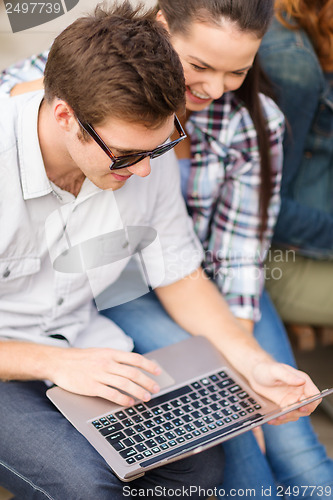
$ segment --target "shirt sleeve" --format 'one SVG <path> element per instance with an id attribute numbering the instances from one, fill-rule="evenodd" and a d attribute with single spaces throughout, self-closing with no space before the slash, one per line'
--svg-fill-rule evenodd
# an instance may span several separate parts
<path id="1" fill-rule="evenodd" d="M 199 202 L 204 210 L 194 210 L 194 224 L 200 238 L 204 243 L 205 257 L 204 266 L 208 274 L 213 278 L 229 305 L 235 316 L 256 321 L 260 320 L 259 301 L 264 281 L 264 269 L 263 264 L 269 248 L 276 219 L 278 214 L 280 201 L 279 195 L 282 163 L 282 140 L 284 128 L 283 115 L 274 103 L 265 96 L 260 96 L 268 124 L 273 177 L 273 191 L 268 210 L 268 225 L 262 242 L 259 237 L 260 220 L 259 213 L 260 162 L 256 133 L 251 119 L 246 109 L 242 108 L 230 121 L 227 134 L 221 134 L 217 141 L 210 142 L 209 147 L 208 168 L 219 169 L 219 175 L 212 176 L 218 186 L 214 200 L 210 202 L 212 209 L 211 214 L 205 207 L 205 192 Z M 226 140 L 229 135 L 229 144 Z"/>
<path id="2" fill-rule="evenodd" d="M 17 84 L 26 81 L 30 81 L 38 79 L 42 77 L 44 72 L 46 62 L 48 55 L 48 50 L 21 61 L 0 72 L 0 97 L 8 97 L 12 88 Z"/>

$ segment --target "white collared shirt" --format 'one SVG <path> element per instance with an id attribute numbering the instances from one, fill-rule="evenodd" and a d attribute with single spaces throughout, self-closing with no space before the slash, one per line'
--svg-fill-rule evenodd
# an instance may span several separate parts
<path id="1" fill-rule="evenodd" d="M 132 349 L 132 342 L 115 324 L 97 312 L 110 306 L 119 304 L 146 293 L 150 287 L 164 286 L 179 280 L 197 269 L 202 259 L 201 247 L 195 236 L 180 193 L 178 164 L 172 152 L 152 161 L 152 173 L 146 178 L 133 176 L 117 191 L 102 191 L 86 178 L 77 197 L 51 183 L 46 174 L 39 145 L 37 130 L 38 111 L 44 93 L 37 92 L 1 101 L 0 112 L 0 337 L 67 346 L 104 346 L 127 350 Z"/>

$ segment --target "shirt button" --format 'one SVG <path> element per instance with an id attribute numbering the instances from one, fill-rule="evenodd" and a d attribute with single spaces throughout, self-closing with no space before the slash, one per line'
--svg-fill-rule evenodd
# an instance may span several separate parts
<path id="1" fill-rule="evenodd" d="M 57 302 L 57 305 L 60 306 L 63 304 L 64 300 L 63 298 L 59 298 Z"/>
<path id="2" fill-rule="evenodd" d="M 6 278 L 10 275 L 10 270 L 8 269 L 6 269 L 3 274 L 3 277 Z"/>

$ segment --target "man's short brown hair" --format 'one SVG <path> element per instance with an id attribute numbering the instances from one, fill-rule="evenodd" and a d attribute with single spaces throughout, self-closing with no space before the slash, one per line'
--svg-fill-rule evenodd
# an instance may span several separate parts
<path id="1" fill-rule="evenodd" d="M 102 123 L 106 118 L 112 117 L 126 121 L 142 123 L 152 128 L 159 125 L 174 112 L 184 108 L 185 85 L 182 67 L 177 54 L 172 47 L 167 33 L 162 26 L 155 18 L 155 10 L 145 11 L 142 5 L 134 9 L 127 0 L 120 5 L 116 5 L 108 11 L 102 10 L 98 5 L 93 16 L 81 17 L 68 27 L 55 39 L 46 64 L 44 83 L 46 100 L 50 102 L 55 98 L 63 99 L 70 105 L 80 120 L 95 125 Z"/>

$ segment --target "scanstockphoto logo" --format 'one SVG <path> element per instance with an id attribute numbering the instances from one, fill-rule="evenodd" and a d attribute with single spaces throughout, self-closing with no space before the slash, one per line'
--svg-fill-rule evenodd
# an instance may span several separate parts
<path id="1" fill-rule="evenodd" d="M 63 15 L 75 7 L 79 2 L 79 0 L 50 0 L 43 2 L 20 0 L 7 1 L 3 0 L 13 33 L 16 33 L 31 28 L 36 27 L 55 19 Z"/>

